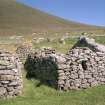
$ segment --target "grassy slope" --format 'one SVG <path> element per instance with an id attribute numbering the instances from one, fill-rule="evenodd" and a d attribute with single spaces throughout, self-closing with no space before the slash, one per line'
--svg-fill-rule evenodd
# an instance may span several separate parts
<path id="1" fill-rule="evenodd" d="M 74 31 L 83 29 L 90 30 L 95 30 L 99 28 L 97 27 L 95 27 L 82 24 L 77 23 L 70 21 L 65 20 L 51 15 L 47 14 L 36 9 L 33 9 L 29 7 L 22 4 L 18 3 L 14 0 L 0 0 L 0 35 L 10 34 L 10 35 L 22 33 L 28 33 L 26 34 L 31 33 L 37 31 L 41 32 L 46 31 L 53 31 L 74 30 L 76 30 Z"/>

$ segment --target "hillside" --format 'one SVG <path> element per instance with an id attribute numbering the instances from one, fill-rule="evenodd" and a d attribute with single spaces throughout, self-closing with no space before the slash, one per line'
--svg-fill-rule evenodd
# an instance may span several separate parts
<path id="1" fill-rule="evenodd" d="M 85 24 L 81 24 L 74 22 L 65 20 L 61 18 L 53 16 L 43 12 L 36 9 L 34 9 L 25 5 L 18 3 L 14 0 L 0 0 L 0 35 L 10 35 L 8 34 L 12 35 L 20 33 L 24 34 L 28 33 L 27 34 L 35 32 L 41 32 L 52 31 L 56 32 L 57 30 L 57 32 L 63 30 L 79 30 L 88 29 L 88 30 L 92 29 L 96 29 L 99 27 L 84 25 Z"/>

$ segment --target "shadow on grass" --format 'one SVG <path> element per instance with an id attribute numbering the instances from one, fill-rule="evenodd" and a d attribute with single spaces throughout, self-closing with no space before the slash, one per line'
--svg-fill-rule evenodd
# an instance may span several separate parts
<path id="1" fill-rule="evenodd" d="M 39 85 L 38 83 L 37 86 L 38 87 L 43 84 L 51 87 L 57 89 L 57 79 L 58 75 L 57 71 L 58 67 L 56 63 L 52 57 L 48 57 L 46 58 L 44 57 L 40 58 L 36 57 L 35 59 L 35 57 L 33 58 L 30 56 L 29 55 L 24 65 L 26 72 L 27 72 L 26 77 L 28 79 L 36 79 L 40 81 Z"/>

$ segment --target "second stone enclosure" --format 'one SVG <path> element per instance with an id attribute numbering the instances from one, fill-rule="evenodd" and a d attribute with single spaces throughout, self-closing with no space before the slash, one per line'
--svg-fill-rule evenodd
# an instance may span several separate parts
<path id="1" fill-rule="evenodd" d="M 41 84 L 46 84 L 52 87 L 56 88 L 60 90 L 67 90 L 74 89 L 78 90 L 79 89 L 91 87 L 105 84 L 105 54 L 103 51 L 99 50 L 99 47 L 97 43 L 95 46 L 95 42 L 93 43 L 87 43 L 87 39 L 82 39 L 85 43 L 86 42 L 83 47 L 78 45 L 78 43 L 71 49 L 70 50 L 67 55 L 59 53 L 58 53 L 53 49 L 49 48 L 45 48 L 37 51 L 31 52 L 31 54 L 28 54 L 28 56 L 25 63 L 25 68 L 27 72 L 27 77 L 30 78 L 34 78 L 40 80 Z M 96 46 L 98 46 L 98 50 L 95 50 Z M 81 42 L 81 38 L 80 41 Z M 91 47 L 92 45 L 93 47 Z M 91 49 L 93 48 L 93 50 Z M 90 45 L 87 45 L 88 44 Z M 103 47 L 104 49 L 104 46 Z"/>

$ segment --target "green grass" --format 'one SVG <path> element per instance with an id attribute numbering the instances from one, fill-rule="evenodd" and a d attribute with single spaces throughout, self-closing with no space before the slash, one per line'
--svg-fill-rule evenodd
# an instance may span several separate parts
<path id="1" fill-rule="evenodd" d="M 105 45 L 105 36 L 100 36 L 102 37 L 96 37 L 94 38 L 96 41 L 97 42 Z"/>
<path id="2" fill-rule="evenodd" d="M 20 96 L 13 99 L 1 100 L 0 101 L 0 105 L 105 105 L 105 86 L 100 86 L 84 90 L 77 91 L 61 92 L 47 86 L 43 85 L 42 85 L 39 87 L 35 86 L 40 82 L 37 80 L 27 80 L 25 77 L 25 73 L 24 71 L 24 75 L 23 77 L 24 81 L 24 85 L 23 94 Z"/>

